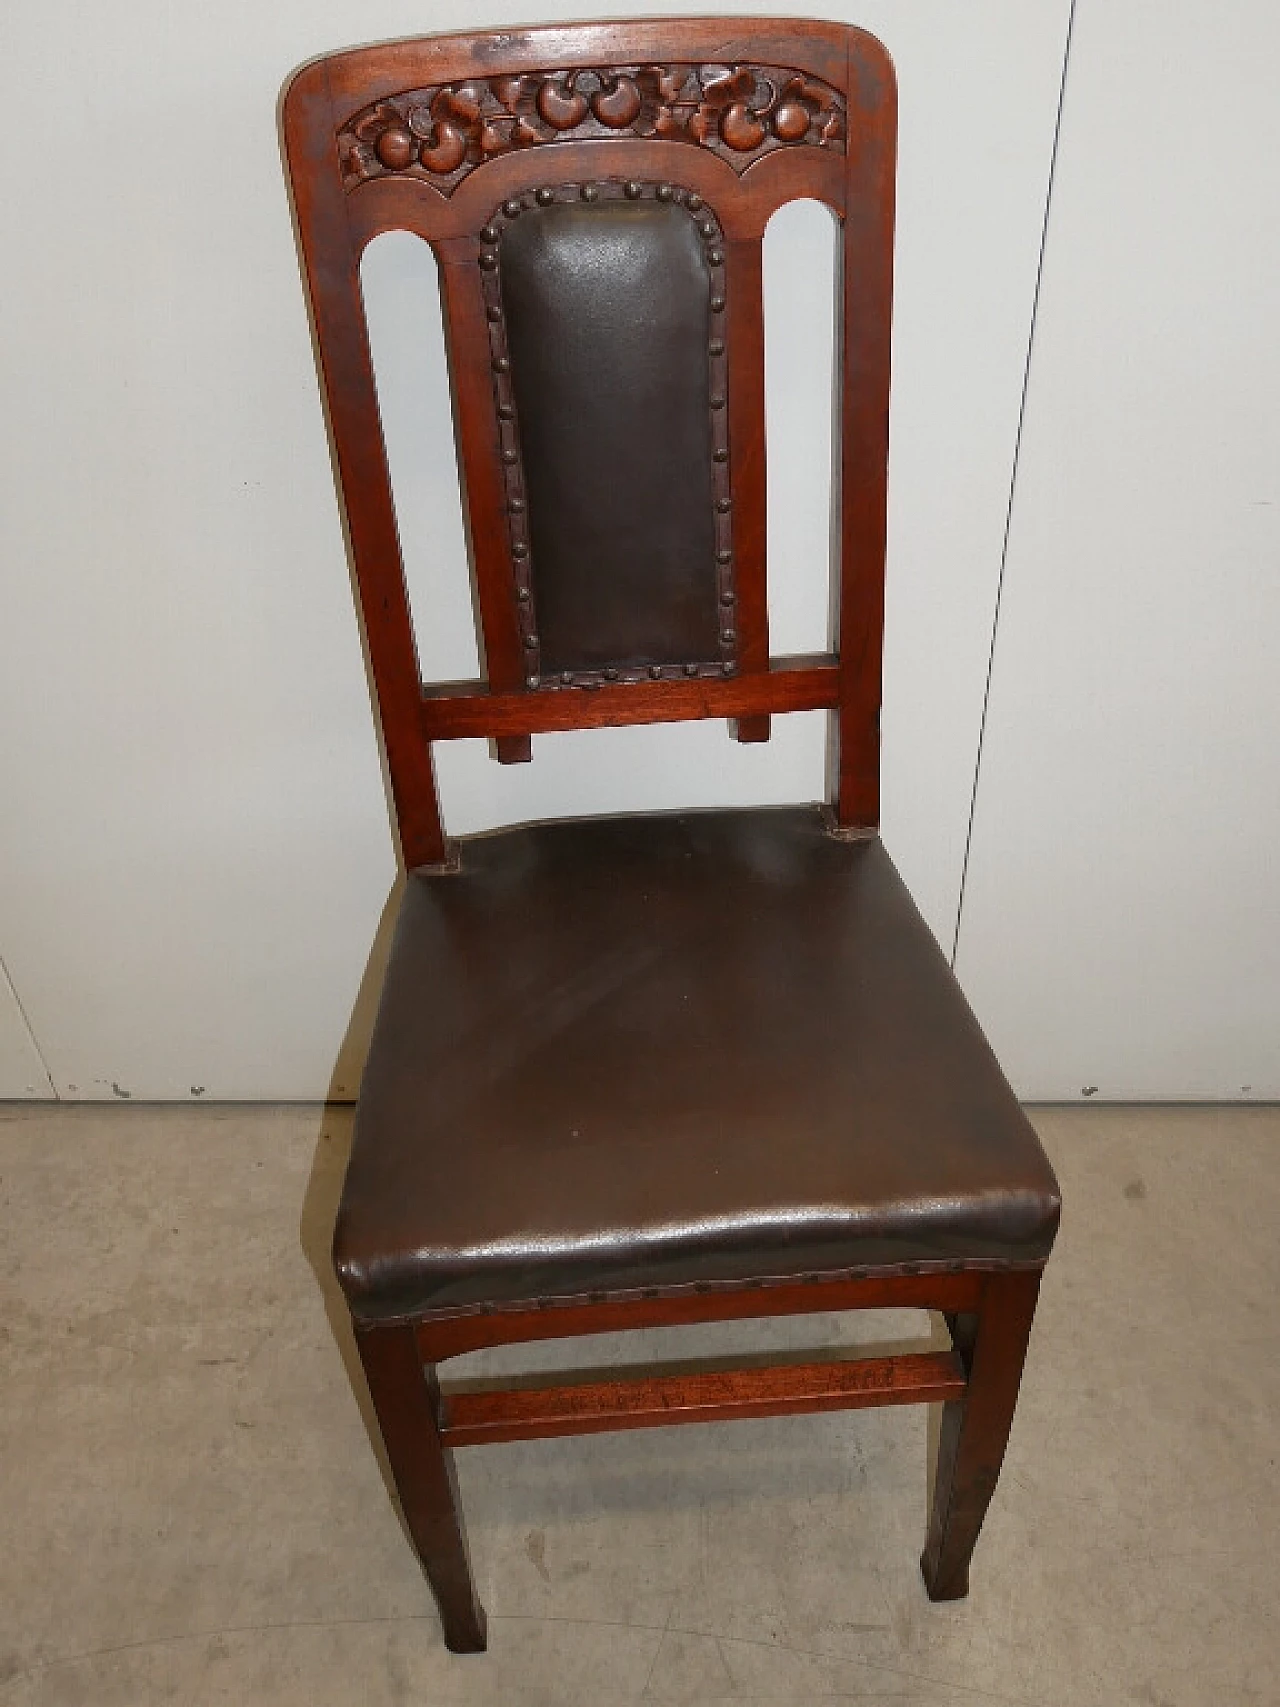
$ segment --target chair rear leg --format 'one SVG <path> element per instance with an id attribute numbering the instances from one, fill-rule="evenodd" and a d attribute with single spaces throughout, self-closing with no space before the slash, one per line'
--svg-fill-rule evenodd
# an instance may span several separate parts
<path id="1" fill-rule="evenodd" d="M 476 1595 L 451 1453 L 441 1443 L 438 1426 L 438 1393 L 433 1366 L 423 1366 L 411 1325 L 367 1327 L 356 1324 L 356 1338 L 407 1528 L 438 1603 L 447 1647 L 457 1653 L 484 1651 L 486 1644 L 486 1617 Z"/>
<path id="2" fill-rule="evenodd" d="M 931 1521 L 921 1566 L 929 1598 L 936 1601 L 963 1598 L 968 1592 L 968 1566 L 1000 1471 L 1013 1418 L 1040 1282 L 1040 1271 L 993 1275 L 985 1283 L 978 1313 L 947 1318 L 958 1350 L 967 1367 L 968 1383 L 965 1397 L 944 1405 Z"/>

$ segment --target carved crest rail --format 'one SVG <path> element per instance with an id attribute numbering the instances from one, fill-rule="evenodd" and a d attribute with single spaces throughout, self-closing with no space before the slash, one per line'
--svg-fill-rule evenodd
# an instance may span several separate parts
<path id="1" fill-rule="evenodd" d="M 716 64 L 652 64 L 599 67 L 483 78 L 407 91 L 363 109 L 344 124 L 337 135 L 344 182 L 349 191 L 373 177 L 405 173 L 425 179 L 448 195 L 473 169 L 510 150 L 623 134 L 710 149 L 740 171 L 767 152 L 792 145 L 844 150 L 847 118 L 845 97 L 821 80 L 784 67 Z"/>

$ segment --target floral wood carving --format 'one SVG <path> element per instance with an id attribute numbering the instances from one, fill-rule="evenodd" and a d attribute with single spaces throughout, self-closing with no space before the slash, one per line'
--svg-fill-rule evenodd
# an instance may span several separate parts
<path id="1" fill-rule="evenodd" d="M 846 118 L 845 98 L 824 82 L 782 67 L 672 64 L 606 67 L 494 77 L 408 91 L 364 109 L 340 128 L 337 145 L 348 190 L 369 179 L 402 172 L 423 178 L 449 193 L 470 171 L 509 150 L 623 134 L 708 148 L 741 171 L 765 153 L 787 145 L 844 149 Z"/>

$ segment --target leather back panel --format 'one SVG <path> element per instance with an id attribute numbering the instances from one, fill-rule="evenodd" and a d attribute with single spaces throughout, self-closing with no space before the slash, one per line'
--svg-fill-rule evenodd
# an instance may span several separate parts
<path id="1" fill-rule="evenodd" d="M 690 214 L 672 204 L 612 200 L 531 207 L 507 227 L 502 245 L 501 286 L 527 495 L 531 568 L 543 673 L 718 659 L 708 342 L 710 277 L 702 243 Z"/>

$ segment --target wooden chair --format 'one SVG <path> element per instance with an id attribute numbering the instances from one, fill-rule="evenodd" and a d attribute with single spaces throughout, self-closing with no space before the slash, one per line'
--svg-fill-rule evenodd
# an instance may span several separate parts
<path id="1" fill-rule="evenodd" d="M 890 58 L 871 36 L 833 23 L 716 19 L 601 24 L 413 40 L 335 54 L 300 70 L 283 102 L 289 171 L 407 879 L 360 1101 L 334 1252 L 406 1520 L 456 1651 L 485 1647 L 451 1460 L 453 1448 L 541 1436 L 906 1402 L 945 1404 L 924 1580 L 933 1599 L 958 1598 L 1006 1448 L 1038 1287 L 1059 1218 L 1057 1183 L 951 974 L 878 838 L 878 741 L 889 375 L 895 94 Z M 433 782 L 433 741 L 488 736 L 503 763 L 529 760 L 533 735 L 587 727 L 723 717 L 739 741 L 764 741 L 775 713 L 829 711 L 834 782 L 829 806 L 638 816 L 533 825 L 453 845 L 444 836 Z M 771 659 L 767 634 L 761 242 L 770 214 L 798 196 L 820 199 L 840 218 L 843 244 L 838 643 L 829 655 Z M 429 241 L 440 268 L 486 680 L 424 686 L 416 660 L 359 281 L 363 246 L 393 227 Z M 481 1346 L 653 1325 L 888 1306 L 944 1312 L 952 1350 L 859 1360 L 442 1395 L 435 1366 Z"/>

